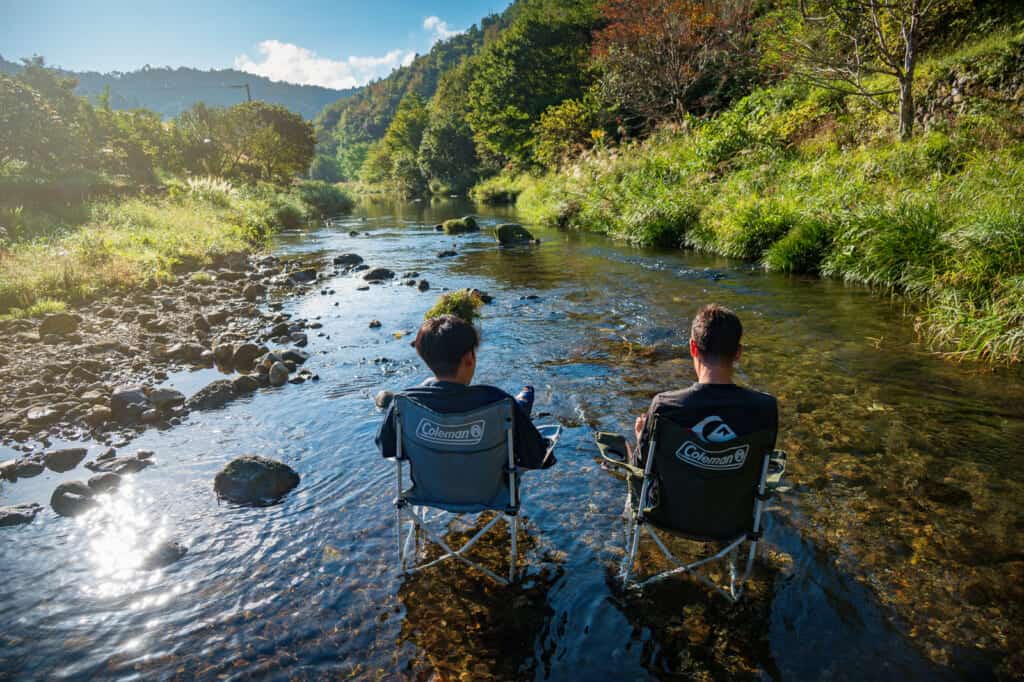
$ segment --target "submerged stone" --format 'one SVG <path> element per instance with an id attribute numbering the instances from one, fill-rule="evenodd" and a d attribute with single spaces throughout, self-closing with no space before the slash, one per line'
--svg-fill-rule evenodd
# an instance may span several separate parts
<path id="1" fill-rule="evenodd" d="M 255 455 L 245 455 L 231 461 L 216 476 L 214 482 L 215 491 L 219 497 L 240 504 L 257 504 L 269 502 L 279 499 L 297 486 L 300 480 L 299 475 L 290 467 L 282 462 Z"/>

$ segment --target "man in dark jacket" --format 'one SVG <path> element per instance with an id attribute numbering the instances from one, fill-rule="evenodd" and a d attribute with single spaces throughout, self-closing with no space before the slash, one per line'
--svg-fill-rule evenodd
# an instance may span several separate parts
<path id="1" fill-rule="evenodd" d="M 426 320 L 419 330 L 414 345 L 418 353 L 436 377 L 401 393 L 439 413 L 460 413 L 480 408 L 511 396 L 496 387 L 484 385 L 470 385 L 476 369 L 476 350 L 479 345 L 479 335 L 472 324 L 454 315 L 444 315 Z M 532 404 L 532 389 L 527 386 L 523 393 L 515 398 L 514 433 L 514 450 L 517 466 L 527 469 L 548 468 L 555 463 L 554 457 L 548 453 L 547 443 L 530 420 L 529 408 Z M 385 458 L 393 458 L 396 453 L 396 439 L 394 406 L 392 402 L 375 439 L 377 446 Z"/>
<path id="2" fill-rule="evenodd" d="M 635 430 L 638 445 L 630 454 L 630 461 L 643 468 L 650 437 L 650 427 L 656 415 L 663 415 L 691 430 L 694 460 L 699 462 L 727 450 L 729 441 L 758 432 L 770 433 L 771 450 L 774 446 L 778 428 L 777 400 L 771 395 L 736 385 L 733 381 L 734 366 L 742 354 L 742 323 L 732 310 L 712 303 L 701 308 L 692 322 L 690 348 L 698 381 L 687 388 L 655 395 L 647 412 L 636 419 Z"/>

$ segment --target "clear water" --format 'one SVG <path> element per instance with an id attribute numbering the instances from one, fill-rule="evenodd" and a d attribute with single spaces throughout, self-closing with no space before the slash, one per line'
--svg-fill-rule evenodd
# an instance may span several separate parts
<path id="1" fill-rule="evenodd" d="M 317 290 L 286 302 L 286 311 L 323 322 L 324 337 L 310 341 L 319 382 L 262 391 L 166 432 L 149 431 L 130 446 L 155 450 L 157 465 L 140 473 L 95 512 L 71 521 L 45 510 L 28 526 L 0 530 L 0 678 L 115 677 L 150 679 L 196 678 L 641 679 L 687 675 L 776 679 L 884 679 L 1009 676 L 1020 659 L 1022 565 L 1024 379 L 1017 373 L 949 363 L 919 348 L 898 305 L 840 283 L 768 275 L 747 264 L 684 253 L 635 250 L 596 236 L 540 231 L 541 246 L 499 251 L 487 233 L 455 239 L 433 232 L 433 223 L 477 209 L 444 203 L 366 206 L 346 224 L 282 235 L 276 248 L 281 255 L 313 257 L 354 250 L 371 264 L 420 273 L 434 286 L 427 294 L 397 283 L 360 292 L 354 276 L 335 278 L 326 297 Z M 767 549 L 744 604 L 733 607 L 687 579 L 673 580 L 639 598 L 622 594 L 614 579 L 623 544 L 623 483 L 597 465 L 594 430 L 626 430 L 653 394 L 694 380 L 685 347 L 687 320 L 697 306 L 712 300 L 737 308 L 747 325 L 741 381 L 779 396 L 782 410 L 780 445 L 790 452 L 790 491 L 775 503 L 766 534 Z M 531 474 L 524 502 L 523 586 L 503 589 L 453 563 L 404 579 L 395 572 L 393 467 L 378 457 L 372 442 L 380 417 L 371 396 L 419 382 L 427 376 L 401 332 L 412 332 L 441 287 L 488 290 L 496 299 L 485 311 L 478 380 L 513 390 L 528 382 L 538 387 L 536 410 L 565 425 L 557 468 Z M 228 458 L 253 452 L 286 461 L 302 475 L 301 486 L 279 505 L 256 509 L 217 504 L 211 480 Z M 0 504 L 47 501 L 57 482 L 89 475 L 81 469 L 3 485 Z M 186 557 L 164 570 L 139 571 L 140 556 L 160 538 L 175 538 L 189 547 Z M 497 569 L 504 568 L 508 538 L 480 543 L 476 556 Z M 176 375 L 168 382 L 190 393 L 216 376 L 204 371 Z M 436 252 L 455 243 L 460 256 L 438 260 Z M 454 523 L 449 538 L 463 538 L 470 524 Z M 510 217 L 491 210 L 485 224 Z"/>

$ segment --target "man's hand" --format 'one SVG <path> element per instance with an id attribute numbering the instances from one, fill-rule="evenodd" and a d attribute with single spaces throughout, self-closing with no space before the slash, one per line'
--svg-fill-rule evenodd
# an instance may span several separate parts
<path id="1" fill-rule="evenodd" d="M 647 418 L 647 414 L 645 413 L 636 418 L 635 424 L 635 435 L 637 443 L 639 444 L 641 437 L 646 425 Z"/>

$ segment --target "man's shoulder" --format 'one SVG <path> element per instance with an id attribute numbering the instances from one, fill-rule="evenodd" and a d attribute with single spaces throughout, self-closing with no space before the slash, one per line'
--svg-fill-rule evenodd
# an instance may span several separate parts
<path id="1" fill-rule="evenodd" d="M 496 387 L 481 384 L 467 386 L 442 382 L 435 382 L 413 386 L 396 394 L 422 403 L 432 409 L 444 412 L 456 412 L 465 411 L 490 404 L 510 397 L 507 393 Z"/>
<path id="2" fill-rule="evenodd" d="M 719 400 L 726 398 L 731 402 L 747 403 L 765 409 L 777 409 L 777 399 L 771 394 L 753 389 L 736 385 L 729 385 L 727 389 L 728 393 L 722 394 L 722 389 L 717 387 L 695 383 L 688 387 L 681 389 L 659 393 L 652 399 L 652 408 L 655 412 L 668 409 L 674 409 L 700 403 L 712 399 Z"/>

